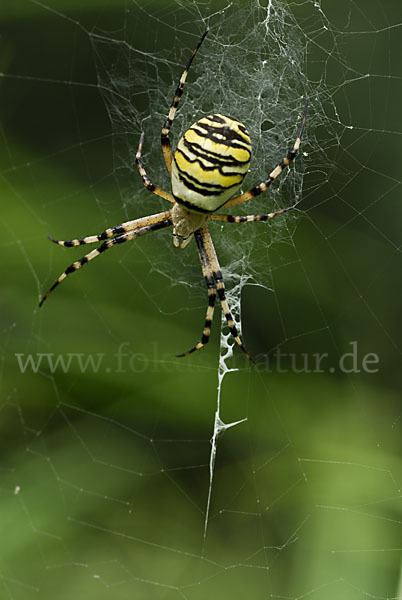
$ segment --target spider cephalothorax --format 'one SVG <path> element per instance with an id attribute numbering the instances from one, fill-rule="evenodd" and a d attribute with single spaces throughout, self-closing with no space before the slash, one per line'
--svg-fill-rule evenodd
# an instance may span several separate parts
<path id="1" fill-rule="evenodd" d="M 214 114 L 200 119 L 189 128 L 180 139 L 173 157 L 169 137 L 170 131 L 192 61 L 207 34 L 206 30 L 195 48 L 180 79 L 161 135 L 162 149 L 167 168 L 171 176 L 172 193 L 167 192 L 150 182 L 143 165 L 141 157 L 144 135 L 142 133 L 136 156 L 136 163 L 145 188 L 173 204 L 170 210 L 130 221 L 105 230 L 101 234 L 65 241 L 50 239 L 59 245 L 70 247 L 104 241 L 101 245 L 70 265 L 60 276 L 40 301 L 40 307 L 48 296 L 66 277 L 109 248 L 153 231 L 172 226 L 174 245 L 184 248 L 194 235 L 199 253 L 203 275 L 208 289 L 208 306 L 201 341 L 186 352 L 176 356 L 185 356 L 204 346 L 209 340 L 211 324 L 217 294 L 230 331 L 236 342 L 249 359 L 250 357 L 239 335 L 226 299 L 224 282 L 212 240 L 207 225 L 208 221 L 239 223 L 268 220 L 293 209 L 289 207 L 271 213 L 243 216 L 215 213 L 220 208 L 233 206 L 251 199 L 265 191 L 295 157 L 299 148 L 306 120 L 308 101 L 306 100 L 301 127 L 292 149 L 271 172 L 266 180 L 245 193 L 233 198 L 240 187 L 248 170 L 251 156 L 251 142 L 245 126 L 235 118 L 220 114 Z"/>

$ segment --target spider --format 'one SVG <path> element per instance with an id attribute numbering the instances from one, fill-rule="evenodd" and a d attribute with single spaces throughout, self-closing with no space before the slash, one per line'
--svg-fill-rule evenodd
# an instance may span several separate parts
<path id="1" fill-rule="evenodd" d="M 194 236 L 208 293 L 208 305 L 201 340 L 189 350 L 175 356 L 180 357 L 188 355 L 208 344 L 217 294 L 230 332 L 237 344 L 247 357 L 252 360 L 240 337 L 225 296 L 225 287 L 219 263 L 207 225 L 209 220 L 230 223 L 242 223 L 269 220 L 294 208 L 293 206 L 266 214 L 239 216 L 228 214 L 216 214 L 217 209 L 234 206 L 247 201 L 266 191 L 271 184 L 291 162 L 295 158 L 300 146 L 307 115 L 308 97 L 306 99 L 301 127 L 293 147 L 262 183 L 233 198 L 240 187 L 248 170 L 251 156 L 251 142 L 245 126 L 235 118 L 220 113 L 201 118 L 186 131 L 179 141 L 173 157 L 169 136 L 191 64 L 207 34 L 208 29 L 201 37 L 182 74 L 175 92 L 168 115 L 161 132 L 162 150 L 167 169 L 171 177 L 171 193 L 163 190 L 151 182 L 146 173 L 141 157 L 144 137 L 142 132 L 136 156 L 136 164 L 144 185 L 150 191 L 173 205 L 170 210 L 129 221 L 107 229 L 99 234 L 65 241 L 57 240 L 49 235 L 51 241 L 61 246 L 72 247 L 100 242 L 104 242 L 80 259 L 74 262 L 64 271 L 41 299 L 39 306 L 43 304 L 51 292 L 68 276 L 116 244 L 120 244 L 146 234 L 169 227 L 173 227 L 173 244 L 184 249 Z"/>

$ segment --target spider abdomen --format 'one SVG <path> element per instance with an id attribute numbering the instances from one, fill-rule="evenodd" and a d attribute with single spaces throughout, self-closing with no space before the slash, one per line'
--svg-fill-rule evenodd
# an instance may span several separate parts
<path id="1" fill-rule="evenodd" d="M 174 155 L 172 166 L 172 191 L 177 203 L 184 205 L 189 211 L 208 213 L 214 212 L 229 200 L 240 187 L 248 170 L 251 156 L 251 142 L 245 126 L 239 120 L 220 114 L 214 114 L 199 120 L 188 129 L 180 140 Z"/>

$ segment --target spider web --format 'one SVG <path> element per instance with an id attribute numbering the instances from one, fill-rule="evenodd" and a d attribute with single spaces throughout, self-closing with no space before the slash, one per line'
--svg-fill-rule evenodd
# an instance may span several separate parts
<path id="1" fill-rule="evenodd" d="M 73 2 L 5 4 L 0 75 L 4 100 L 1 158 L 3 276 L 1 352 L 2 426 L 0 580 L 5 598 L 218 598 L 402 598 L 400 470 L 400 244 L 400 114 L 400 35 L 402 19 L 397 3 L 313 2 L 176 0 L 163 3 L 125 2 L 111 10 L 100 1 L 84 10 Z M 115 249 L 63 284 L 39 312 L 35 302 L 61 271 L 82 253 L 45 244 L 47 230 L 62 238 L 95 233 L 111 225 L 165 209 L 167 205 L 143 189 L 133 163 L 141 130 L 145 132 L 144 162 L 151 180 L 167 190 L 170 186 L 160 149 L 160 130 L 184 65 L 206 26 L 211 30 L 193 65 L 171 135 L 172 147 L 186 128 L 203 115 L 221 111 L 245 122 L 253 143 L 253 159 L 244 190 L 263 180 L 294 143 L 307 94 L 310 101 L 307 127 L 299 156 L 264 195 L 235 209 L 236 214 L 257 214 L 295 204 L 296 210 L 269 223 L 210 225 L 225 280 L 229 304 L 257 365 L 249 366 L 216 316 L 211 344 L 185 361 L 173 357 L 199 339 L 207 299 L 193 242 L 185 251 L 174 249 L 168 230 Z"/>

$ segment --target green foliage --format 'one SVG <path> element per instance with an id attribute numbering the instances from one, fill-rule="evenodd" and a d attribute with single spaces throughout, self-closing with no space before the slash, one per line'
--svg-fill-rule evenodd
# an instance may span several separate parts
<path id="1" fill-rule="evenodd" d="M 246 345 L 260 359 L 254 369 L 237 352 L 232 364 L 240 370 L 225 376 L 221 400 L 222 417 L 227 424 L 247 417 L 247 421 L 226 431 L 219 439 L 206 541 L 202 539 L 209 481 L 210 442 L 215 411 L 219 344 L 218 320 L 209 346 L 186 361 L 174 356 L 194 344 L 201 332 L 205 302 L 195 250 L 189 246 L 178 286 L 160 270 L 171 239 L 168 231 L 113 250 L 65 282 L 39 311 L 39 297 L 70 262 L 81 256 L 82 249 L 63 249 L 47 242 L 46 232 L 65 239 L 96 232 L 131 217 L 152 212 L 157 204 L 136 181 L 130 204 L 121 198 L 110 121 L 99 92 L 88 30 L 93 26 L 113 31 L 127 8 L 143 34 L 135 40 L 136 48 L 154 52 L 166 34 L 163 18 L 169 12 L 163 3 L 86 2 L 52 2 L 48 11 L 36 2 L 2 2 L 0 179 L 2 264 L 0 375 L 1 393 L 0 596 L 16 600 L 161 598 L 165 599 L 301 597 L 352 600 L 374 597 L 397 597 L 400 568 L 400 360 L 400 163 L 395 133 L 401 130 L 394 56 L 398 55 L 393 29 L 379 33 L 398 18 L 396 0 L 370 25 L 377 35 L 362 34 L 365 42 L 376 39 L 361 65 L 361 35 L 338 36 L 333 24 L 331 34 L 342 47 L 344 64 L 337 60 L 339 47 L 327 52 L 326 69 L 340 113 L 338 124 L 360 126 L 356 130 L 342 129 L 339 140 L 328 142 L 328 131 L 315 132 L 327 157 L 323 178 L 320 165 L 307 163 L 300 220 L 294 235 L 278 244 L 257 246 L 253 260 L 271 265 L 273 290 L 247 286 L 242 293 L 242 323 Z M 349 14 L 354 31 L 367 31 L 371 9 L 364 4 Z M 16 357 L 45 355 L 37 373 L 28 367 L 23 373 Z M 351 6 L 345 1 L 330 15 L 333 23 L 348 32 L 344 16 Z M 51 369 L 47 356 L 73 357 L 68 368 Z M 368 353 L 379 356 L 378 371 L 370 373 L 362 367 Z M 293 9 L 307 31 L 310 5 Z M 98 370 L 79 367 L 90 356 L 101 361 Z M 185 20 L 177 3 L 171 26 Z M 328 353 L 317 373 L 313 356 Z M 338 367 L 344 353 L 355 354 L 343 361 L 350 373 Z M 145 100 L 132 94 L 140 112 Z M 385 77 L 363 79 L 365 71 Z M 327 48 L 324 38 L 316 46 Z"/>

